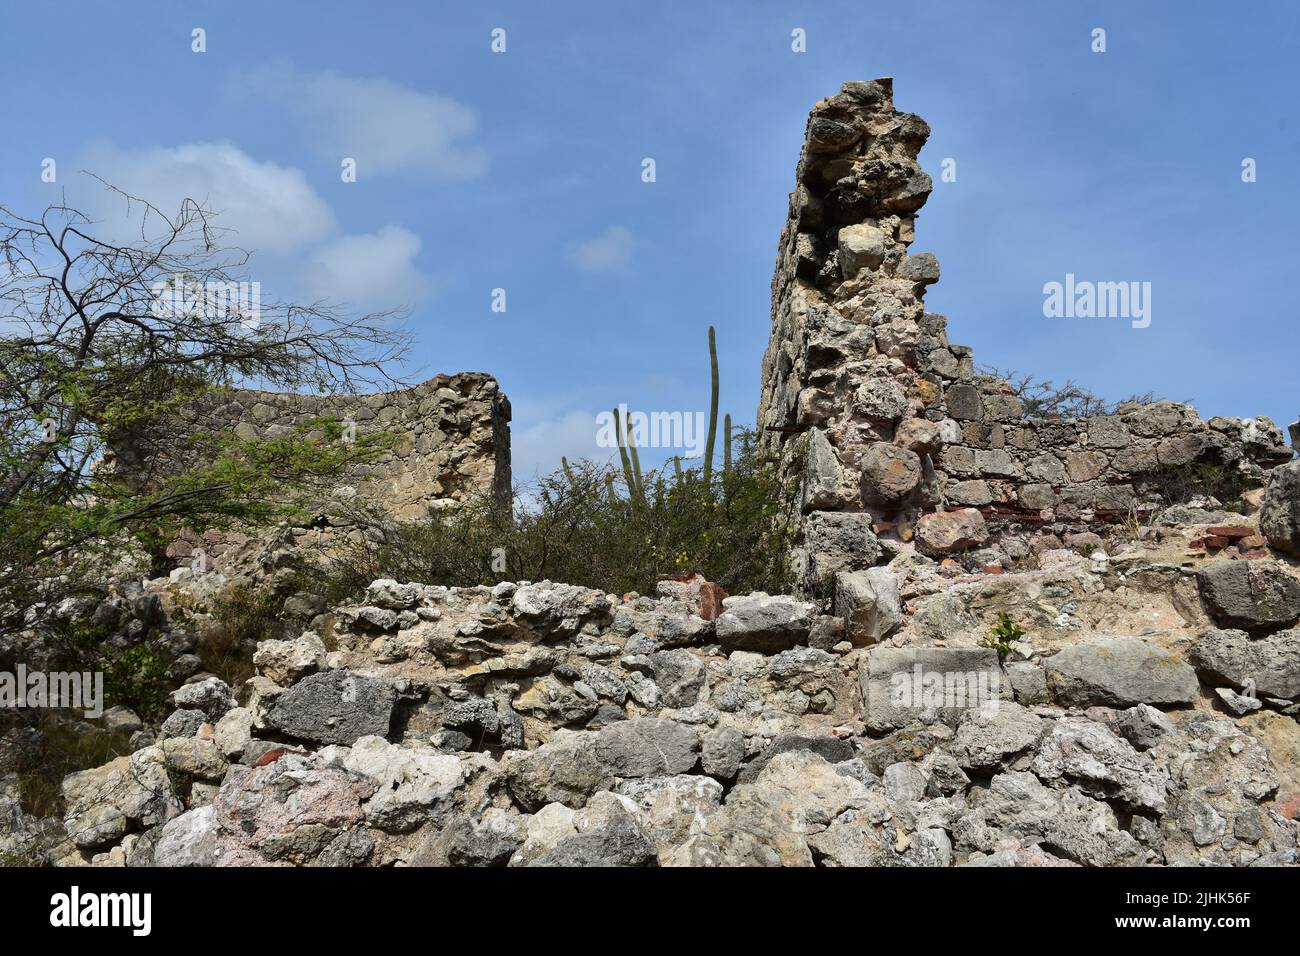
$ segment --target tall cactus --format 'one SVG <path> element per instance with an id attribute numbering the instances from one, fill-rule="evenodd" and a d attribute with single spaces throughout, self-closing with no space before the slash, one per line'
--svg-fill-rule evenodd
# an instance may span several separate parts
<path id="1" fill-rule="evenodd" d="M 706 443 L 704 467 L 704 479 L 707 485 L 710 481 L 712 472 L 715 443 L 719 394 L 719 377 L 715 328 L 711 325 L 708 330 L 711 376 L 711 392 L 709 422 Z"/>
<path id="2" fill-rule="evenodd" d="M 613 411 L 613 417 L 615 426 L 617 443 L 626 484 L 629 489 L 629 494 L 634 496 L 636 484 L 626 446 L 623 430 L 623 425 L 619 410 L 616 406 Z"/>
<path id="3" fill-rule="evenodd" d="M 642 494 L 642 483 L 640 465 L 630 423 L 622 422 L 617 406 L 613 411 L 616 435 L 622 466 L 630 497 L 634 499 L 640 498 Z M 626 428 L 626 438 L 624 433 Z"/>
<path id="4" fill-rule="evenodd" d="M 633 493 L 637 499 L 644 501 L 645 496 L 644 487 L 644 478 L 639 459 L 634 433 L 629 420 L 626 424 L 628 447 L 631 458 L 632 473 L 636 481 Z"/>
<path id="5" fill-rule="evenodd" d="M 731 476 L 731 412 L 727 412 L 723 421 L 723 478 Z"/>

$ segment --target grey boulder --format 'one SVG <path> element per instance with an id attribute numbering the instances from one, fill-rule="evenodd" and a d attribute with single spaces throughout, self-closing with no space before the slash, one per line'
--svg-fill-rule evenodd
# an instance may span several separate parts
<path id="1" fill-rule="evenodd" d="M 1130 707 L 1138 704 L 1169 705 L 1192 704 L 1198 697 L 1198 684 L 1194 670 L 1174 654 L 1136 638 L 1115 638 L 1067 647 L 1045 660 L 1049 687 L 1055 700 L 1065 706 L 1093 706 Z"/>
<path id="2" fill-rule="evenodd" d="M 394 687 L 386 680 L 344 670 L 334 670 L 311 674 L 275 698 L 265 718 L 269 727 L 299 739 L 329 744 L 350 745 L 361 737 L 373 735 L 384 737 L 388 735 L 397 696 Z"/>

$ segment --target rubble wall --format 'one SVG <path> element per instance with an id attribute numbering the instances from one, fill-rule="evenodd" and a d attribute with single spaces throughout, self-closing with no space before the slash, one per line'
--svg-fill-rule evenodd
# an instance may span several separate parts
<path id="1" fill-rule="evenodd" d="M 1257 483 L 1265 470 L 1292 457 L 1281 430 L 1267 418 L 1202 420 L 1191 406 L 1169 402 L 1123 405 L 1115 413 L 1086 419 L 1030 418 L 1010 383 L 978 372 L 970 348 L 949 342 L 946 317 L 925 311 L 924 290 L 939 279 L 939 263 L 932 253 L 912 251 L 917 217 L 933 186 L 916 159 L 931 130 L 920 117 L 894 110 L 891 79 L 846 83 L 839 93 L 816 104 L 810 116 L 772 283 L 772 332 L 763 365 L 758 425 L 787 470 L 801 475 L 800 559 L 810 575 L 822 582 L 836 570 L 874 565 L 880 553 L 871 535 L 911 540 L 923 516 L 967 507 L 996 522 L 1017 521 L 1062 531 L 1111 522 L 1160 507 L 1172 477 L 1197 465 L 1221 468 Z M 972 542 L 958 533 L 948 543 L 958 549 Z"/>
<path id="2" fill-rule="evenodd" d="M 380 505 L 396 518 L 418 519 L 437 509 L 456 505 L 480 493 L 491 493 L 504 504 L 510 493 L 510 404 L 494 378 L 483 372 L 440 375 L 407 389 L 360 395 L 323 396 L 238 389 L 214 391 L 180 412 L 187 429 L 228 430 L 247 440 L 281 437 L 316 419 L 330 419 L 355 428 L 355 438 L 382 431 L 396 437 L 396 443 L 374 460 L 352 467 L 338 478 L 338 485 L 353 487 L 364 500 Z M 113 449 L 119 461 L 139 474 L 164 465 L 169 450 L 161 439 L 151 435 L 135 435 L 129 443 L 118 442 Z"/>

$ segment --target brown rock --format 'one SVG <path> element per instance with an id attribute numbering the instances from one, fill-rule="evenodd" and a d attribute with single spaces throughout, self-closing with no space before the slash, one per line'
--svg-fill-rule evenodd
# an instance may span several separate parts
<path id="1" fill-rule="evenodd" d="M 863 500 L 869 504 L 884 505 L 895 504 L 906 498 L 919 484 L 921 477 L 920 458 L 912 451 L 882 442 L 878 442 L 871 445 L 863 454 L 861 462 L 862 473 L 861 490 Z"/>
<path id="2" fill-rule="evenodd" d="M 672 576 L 656 583 L 656 592 L 660 595 L 678 600 L 692 608 L 693 613 L 707 621 L 714 621 L 722 612 L 722 601 L 727 595 L 720 585 L 708 581 L 701 575 L 692 572 Z"/>
<path id="3" fill-rule="evenodd" d="M 1212 536 L 1234 540 L 1247 538 L 1256 535 L 1255 530 L 1249 527 L 1243 526 L 1214 526 L 1206 529 L 1206 533 Z"/>
<path id="4" fill-rule="evenodd" d="M 953 511 L 931 513 L 922 516 L 918 522 L 916 539 L 918 548 L 922 553 L 933 556 L 966 550 L 984 543 L 989 536 L 982 514 L 976 508 L 965 508 Z"/>

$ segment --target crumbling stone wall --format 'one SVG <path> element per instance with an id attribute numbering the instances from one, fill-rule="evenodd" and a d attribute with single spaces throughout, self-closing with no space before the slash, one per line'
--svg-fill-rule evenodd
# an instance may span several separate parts
<path id="1" fill-rule="evenodd" d="M 419 519 L 438 509 L 456 505 L 479 493 L 490 492 L 502 503 L 508 501 L 511 487 L 510 438 L 511 405 L 494 378 L 478 371 L 450 375 L 439 375 L 409 389 L 358 395 L 324 396 L 239 389 L 218 391 L 205 395 L 179 413 L 185 421 L 185 430 L 232 428 L 239 437 L 250 440 L 280 437 L 315 419 L 324 418 L 355 427 L 355 438 L 381 431 L 397 436 L 397 442 L 376 459 L 353 467 L 339 477 L 338 485 L 352 487 L 362 500 L 383 506 L 394 518 Z M 127 444 L 119 443 L 113 448 L 119 462 L 140 474 L 164 462 L 169 451 L 158 435 L 138 434 Z"/>
<path id="2" fill-rule="evenodd" d="M 1254 478 L 1291 456 L 1280 429 L 1266 418 L 1201 420 L 1190 406 L 1169 402 L 1125 405 L 1114 414 L 1085 419 L 1029 418 L 1011 384 L 976 372 L 970 348 L 949 342 L 946 317 L 925 311 L 924 291 L 940 277 L 934 254 L 911 252 L 918 212 L 932 191 L 932 181 L 916 161 L 930 129 L 918 116 L 894 110 L 891 79 L 846 83 L 838 94 L 816 104 L 810 116 L 772 283 L 772 333 L 764 360 L 758 421 L 767 445 L 800 480 L 802 520 L 797 539 L 799 562 L 808 587 L 827 587 L 837 571 L 868 567 L 881 557 L 879 539 L 912 540 L 930 554 L 966 549 L 986 540 L 986 521 L 1014 521 L 1061 531 L 1102 523 L 1160 506 L 1161 476 L 1194 463 L 1212 463 Z"/>

